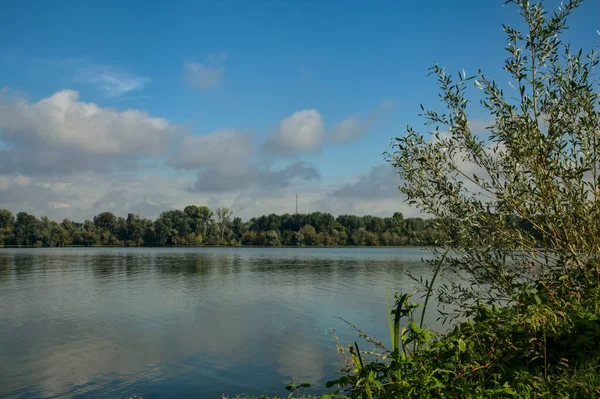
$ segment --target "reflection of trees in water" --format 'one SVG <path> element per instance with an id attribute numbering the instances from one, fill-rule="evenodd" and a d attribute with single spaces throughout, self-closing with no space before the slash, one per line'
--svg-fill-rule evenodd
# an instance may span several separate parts
<path id="1" fill-rule="evenodd" d="M 90 259 L 94 277 L 95 277 L 102 281 L 107 280 L 113 278 L 117 271 L 119 265 L 119 261 L 117 257 L 113 255 L 103 254 L 97 254 L 89 258 Z"/>
<path id="2" fill-rule="evenodd" d="M 109 279 L 122 274 L 128 277 L 131 277 L 151 270 L 154 260 L 151 253 L 138 253 L 106 254 L 94 254 L 91 256 L 85 256 L 78 259 L 84 266 L 91 265 L 94 276 L 101 280 Z"/>
<path id="3" fill-rule="evenodd" d="M 171 275 L 194 276 L 208 276 L 217 275 L 224 276 L 232 274 L 240 273 L 244 262 L 242 257 L 238 254 L 192 253 L 173 254 L 169 253 L 159 257 L 155 264 L 155 270 L 160 274 Z"/>
<path id="4" fill-rule="evenodd" d="M 36 274 L 40 271 L 45 271 L 44 259 L 40 259 L 40 256 L 32 254 L 14 254 L 14 274 L 16 278 L 23 279 L 32 277 L 34 271 Z M 36 264 L 39 267 L 35 268 Z"/>
<path id="5" fill-rule="evenodd" d="M 0 282 L 5 282 L 10 280 L 12 275 L 12 264 L 13 262 L 12 257 L 8 256 L 0 256 Z"/>
<path id="6" fill-rule="evenodd" d="M 158 258 L 155 264 L 155 270 L 160 274 L 172 276 L 207 276 L 210 272 L 209 263 L 205 257 L 201 255 L 192 253 L 186 253 L 184 254 L 164 254 Z"/>
<path id="7" fill-rule="evenodd" d="M 45 275 L 46 272 L 53 270 L 59 270 L 64 272 L 68 272 L 76 261 L 77 257 L 67 254 L 48 252 L 43 252 L 46 250 L 35 249 L 27 253 L 19 253 L 7 254 L 0 256 L 0 280 L 10 278 L 14 272 L 14 277 L 20 279 L 27 279 L 36 276 Z"/>
<path id="8" fill-rule="evenodd" d="M 146 272 L 151 270 L 154 266 L 155 262 L 155 258 L 153 254 L 139 253 L 133 254 L 127 254 L 122 258 L 124 258 L 125 270 L 127 277 L 132 277 L 138 274 Z"/>
<path id="9" fill-rule="evenodd" d="M 377 260 L 359 259 L 325 259 L 317 257 L 296 257 L 294 258 L 258 258 L 249 260 L 248 265 L 255 276 L 259 278 L 267 278 L 276 279 L 279 284 L 288 285 L 296 285 L 322 281 L 325 279 L 351 281 L 357 279 L 402 278 L 404 275 L 405 265 L 401 263 L 390 264 L 388 259 Z"/>

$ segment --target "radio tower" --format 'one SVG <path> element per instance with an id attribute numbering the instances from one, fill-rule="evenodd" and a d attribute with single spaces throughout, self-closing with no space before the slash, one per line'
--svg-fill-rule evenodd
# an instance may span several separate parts
<path id="1" fill-rule="evenodd" d="M 296 193 L 296 214 L 298 214 L 298 193 Z"/>

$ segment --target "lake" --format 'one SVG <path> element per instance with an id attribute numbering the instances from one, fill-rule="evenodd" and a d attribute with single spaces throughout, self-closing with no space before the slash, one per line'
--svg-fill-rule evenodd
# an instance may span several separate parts
<path id="1" fill-rule="evenodd" d="M 291 381 L 322 387 L 342 365 L 330 329 L 335 328 L 343 345 L 357 341 L 357 334 L 335 316 L 341 317 L 389 343 L 385 290 L 411 292 L 416 288 L 404 272 L 431 277 L 432 269 L 420 260 L 429 253 L 417 248 L 118 248 L 6 249 L 0 250 L 0 397 L 21 398 L 95 397 L 102 398 L 153 398 L 176 397 L 219 398 L 224 394 L 285 394 L 284 386 Z M 437 314 L 431 311 L 429 324 L 433 324 Z"/>

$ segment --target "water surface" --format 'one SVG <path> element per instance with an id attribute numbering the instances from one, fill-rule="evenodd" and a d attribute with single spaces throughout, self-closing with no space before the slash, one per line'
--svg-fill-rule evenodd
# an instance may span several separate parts
<path id="1" fill-rule="evenodd" d="M 420 261 L 428 253 L 414 248 L 341 248 L 337 249 L 287 248 L 283 249 L 239 248 L 155 249 L 69 248 L 65 249 L 0 249 L 0 397 L 19 398 L 95 397 L 102 398 L 152 398 L 175 397 L 217 398 L 224 394 L 285 394 L 284 385 L 292 380 L 322 386 L 341 367 L 330 329 L 335 328 L 343 343 L 352 343 L 358 335 L 335 317 L 339 316 L 388 342 L 385 297 L 386 281 L 391 291 L 414 291 L 413 283 L 403 273 L 409 269 L 416 275 L 431 276 L 431 269 Z"/>

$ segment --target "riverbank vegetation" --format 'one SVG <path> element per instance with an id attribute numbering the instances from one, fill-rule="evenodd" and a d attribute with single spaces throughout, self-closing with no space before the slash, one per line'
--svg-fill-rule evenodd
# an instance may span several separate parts
<path id="1" fill-rule="evenodd" d="M 181 210 L 169 210 L 164 212 L 154 221 L 130 213 L 126 218 L 116 216 L 107 211 L 81 223 L 64 219 L 60 224 L 45 217 L 39 218 L 24 212 L 17 213 L 16 217 L 8 210 L 0 209 L 0 246 L 24 246 L 57 247 L 74 245 L 81 246 L 194 246 L 202 245 L 307 246 L 400 246 L 413 245 L 418 246 L 432 244 L 439 240 L 439 231 L 433 228 L 434 220 L 419 218 L 404 218 L 400 212 L 389 217 L 342 215 L 336 217 L 327 213 L 269 215 L 253 218 L 245 222 L 226 208 L 209 209 L 205 206 L 190 205 Z"/>
<path id="2" fill-rule="evenodd" d="M 439 335 L 423 326 L 423 309 L 411 303 L 410 295 L 400 294 L 390 312 L 390 347 L 360 332 L 366 343 L 339 347 L 348 362 L 340 377 L 327 385 L 333 390 L 325 398 L 587 398 L 600 397 L 600 125 L 598 63 L 597 52 L 576 51 L 561 41 L 568 16 L 583 3 L 579 0 L 565 1 L 557 11 L 548 13 L 541 1 L 509 0 L 525 21 L 523 32 L 505 25 L 508 57 L 503 67 L 511 78 L 506 90 L 481 72 L 471 77 L 463 71 L 452 77 L 437 65 L 430 70 L 439 82 L 443 111 L 422 110 L 432 132 L 423 135 L 409 128 L 405 135 L 394 140 L 392 150 L 386 155 L 404 182 L 400 190 L 409 202 L 434 217 L 434 228 L 442 237 L 433 251 L 436 282 L 415 279 L 426 300 L 435 296 L 442 305 L 452 305 L 453 312 L 441 313 L 444 320 L 454 322 L 452 331 Z M 491 115 L 488 129 L 477 131 L 470 122 L 468 92 L 473 85 L 482 95 L 480 107 Z M 448 274 L 460 274 L 459 283 L 449 283 Z M 515 219 L 527 221 L 534 229 L 524 229 Z"/>

